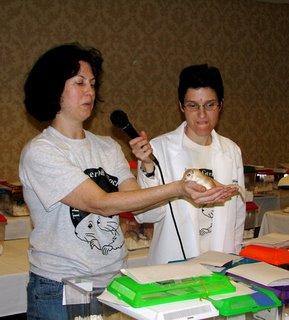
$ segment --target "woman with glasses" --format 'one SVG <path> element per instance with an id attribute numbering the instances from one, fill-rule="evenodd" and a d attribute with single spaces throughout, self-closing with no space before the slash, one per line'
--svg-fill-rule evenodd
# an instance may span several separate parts
<path id="1" fill-rule="evenodd" d="M 178 91 L 179 107 L 186 120 L 177 129 L 153 139 L 148 143 L 146 133 L 142 131 L 141 136 L 130 141 L 133 153 L 139 160 L 138 180 L 142 187 L 154 186 L 180 179 L 187 168 L 199 168 L 202 173 L 225 185 L 235 184 L 244 189 L 244 183 L 243 166 L 240 148 L 231 140 L 218 134 L 215 130 L 223 104 L 224 96 L 223 81 L 218 69 L 205 64 L 190 66 L 182 70 L 180 74 Z M 245 217 L 245 202 L 238 193 L 224 200 L 207 205 L 197 205 L 187 200 L 175 200 L 156 209 L 148 211 L 136 217 L 138 223 L 154 223 L 154 232 L 149 254 L 149 264 L 158 264 L 195 257 L 209 250 L 219 251 L 229 253 L 238 253 L 242 243 Z M 159 163 L 156 167 L 149 155 L 153 152 Z"/>

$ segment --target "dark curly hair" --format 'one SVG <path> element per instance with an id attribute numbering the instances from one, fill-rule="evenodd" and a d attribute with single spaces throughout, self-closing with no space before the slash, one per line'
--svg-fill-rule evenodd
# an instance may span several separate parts
<path id="1" fill-rule="evenodd" d="M 188 89 L 191 88 L 195 89 L 200 88 L 209 87 L 215 91 L 217 95 L 219 104 L 223 101 L 224 95 L 224 90 L 222 78 L 220 73 L 217 68 L 212 66 L 210 67 L 206 64 L 202 64 L 200 65 L 195 65 L 189 66 L 183 69 L 180 74 L 179 80 L 178 97 L 181 104 L 183 105 L 185 95 Z"/>
<path id="2" fill-rule="evenodd" d="M 100 80 L 102 73 L 102 65 L 103 59 L 100 51 L 94 48 L 84 48 L 78 43 L 68 43 L 52 48 L 41 56 L 34 65 L 29 73 L 24 86 L 25 97 L 24 102 L 27 112 L 39 121 L 46 121 L 53 120 L 58 112 L 60 111 L 60 99 L 66 81 L 77 74 L 80 68 L 79 61 L 84 61 L 90 64 L 95 80 L 95 96 L 94 106 L 97 102 L 101 101 L 99 95 Z"/>

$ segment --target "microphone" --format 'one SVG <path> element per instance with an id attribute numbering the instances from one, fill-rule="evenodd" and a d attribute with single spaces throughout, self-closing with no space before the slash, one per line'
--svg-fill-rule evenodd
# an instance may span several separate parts
<path id="1" fill-rule="evenodd" d="M 122 129 L 123 131 L 127 133 L 128 136 L 132 139 L 138 137 L 139 137 L 139 135 L 135 129 L 129 121 L 128 118 L 127 114 L 123 111 L 121 110 L 116 110 L 111 113 L 110 119 L 113 125 L 117 127 Z M 151 158 L 156 165 L 160 164 L 159 163 L 155 156 L 152 154 L 151 153 Z"/>

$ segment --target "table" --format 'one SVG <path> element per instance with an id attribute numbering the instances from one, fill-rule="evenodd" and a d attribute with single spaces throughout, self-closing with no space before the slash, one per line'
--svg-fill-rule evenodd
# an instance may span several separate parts
<path id="1" fill-rule="evenodd" d="M 266 212 L 265 211 L 262 221 L 259 233 L 259 236 L 264 235 L 270 233 L 278 233 L 289 234 L 289 213 L 286 213 L 281 210 L 275 210 Z"/>
<path id="2" fill-rule="evenodd" d="M 264 214 L 268 211 L 279 210 L 284 209 L 284 208 L 289 206 L 289 190 L 277 189 L 279 190 L 274 190 L 270 193 L 263 194 L 259 194 L 254 196 L 253 200 L 258 207 L 259 207 L 258 212 L 257 226 L 255 227 L 260 227 L 261 225 Z"/>
<path id="3" fill-rule="evenodd" d="M 29 215 L 27 216 L 19 216 L 19 217 L 8 215 L 10 214 L 3 213 L 7 220 L 7 223 L 5 233 L 5 240 L 12 240 L 17 239 L 28 238 L 30 234 L 32 229 L 32 225 L 31 220 Z"/>
<path id="4" fill-rule="evenodd" d="M 27 299 L 26 286 L 28 282 L 29 274 L 29 263 L 27 254 L 27 250 L 29 246 L 29 242 L 28 239 L 18 239 L 16 240 L 10 240 L 4 241 L 4 249 L 3 253 L 0 257 L 0 317 L 4 316 L 17 314 L 26 312 L 27 304 Z M 142 249 L 129 252 L 128 259 L 128 266 L 133 267 L 147 264 L 146 263 L 147 253 L 148 249 Z"/>
<path id="5" fill-rule="evenodd" d="M 0 257 L 0 317 L 22 313 L 26 313 L 26 287 L 28 280 L 29 264 L 27 254 L 27 250 L 29 246 L 28 239 L 20 239 L 16 240 L 9 240 L 4 242 L 4 249 L 3 253 Z M 131 267 L 143 265 L 146 263 L 147 249 L 138 250 L 129 252 L 128 261 L 128 266 Z M 131 319 L 128 317 L 124 317 L 121 319 Z M 237 319 L 245 319 L 239 317 Z"/>
<path id="6" fill-rule="evenodd" d="M 29 266 L 27 254 L 27 250 L 29 245 L 27 239 L 16 240 L 4 241 L 4 249 L 3 253 L 0 257 L 0 293 L 1 291 L 0 300 L 0 316 L 4 316 L 26 312 L 26 285 L 28 281 L 28 274 Z"/>

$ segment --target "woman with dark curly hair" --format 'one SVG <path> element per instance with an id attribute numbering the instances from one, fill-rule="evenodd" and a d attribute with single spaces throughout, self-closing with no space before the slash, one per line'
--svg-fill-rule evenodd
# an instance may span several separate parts
<path id="1" fill-rule="evenodd" d="M 60 45 L 51 49 L 42 55 L 32 68 L 25 83 L 25 105 L 29 114 L 39 121 L 51 121 L 51 125 L 26 145 L 21 154 L 20 167 L 20 177 L 23 187 L 25 200 L 30 210 L 33 228 L 30 238 L 29 258 L 30 264 L 30 277 L 28 287 L 28 319 L 67 319 L 66 308 L 62 305 L 63 293 L 63 278 L 81 276 L 94 276 L 94 285 L 101 292 L 124 265 L 127 253 L 122 232 L 119 225 L 119 212 L 131 211 L 136 214 L 176 197 L 189 198 L 197 203 L 207 203 L 226 197 L 230 191 L 220 186 L 209 191 L 192 182 L 176 181 L 166 185 L 145 189 L 140 189 L 118 144 L 109 137 L 95 135 L 83 128 L 83 124 L 91 115 L 93 109 L 99 100 L 99 91 L 103 60 L 100 52 L 93 48 L 83 48 L 78 43 Z"/>

